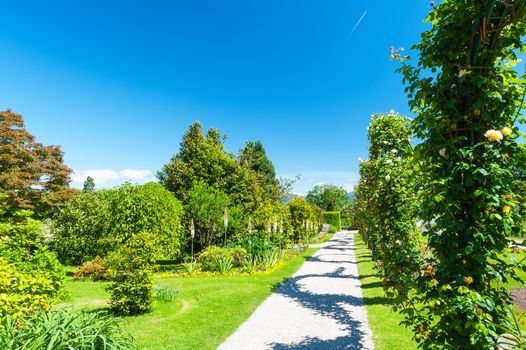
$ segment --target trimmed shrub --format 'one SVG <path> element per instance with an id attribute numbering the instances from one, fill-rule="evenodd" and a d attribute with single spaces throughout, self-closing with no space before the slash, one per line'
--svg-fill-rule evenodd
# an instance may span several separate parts
<path id="1" fill-rule="evenodd" d="M 80 267 L 76 270 L 73 273 L 75 279 L 80 279 L 86 277 L 91 277 L 93 281 L 105 280 L 108 279 L 108 269 L 107 265 L 103 259 L 97 256 L 94 260 L 85 263 Z"/>
<path id="2" fill-rule="evenodd" d="M 113 254 L 109 262 L 113 282 L 106 288 L 109 292 L 111 297 L 110 305 L 113 311 L 119 315 L 135 315 L 145 313 L 151 310 L 153 298 L 153 282 L 152 265 L 157 254 L 152 235 L 145 232 L 136 235 L 125 244 L 117 253 Z"/>
<path id="3" fill-rule="evenodd" d="M 323 212 L 322 215 L 322 222 L 331 225 L 336 228 L 337 231 L 341 230 L 340 222 L 340 213 L 338 212 Z"/>
<path id="4" fill-rule="evenodd" d="M 88 350 L 98 349 L 113 350 L 132 350 L 137 349 L 132 337 L 119 326 L 117 320 L 102 312 L 86 312 L 80 311 L 72 312 L 63 309 L 56 311 L 39 311 L 33 316 L 16 319 L 11 317 L 7 317 L 4 327 L 0 327 L 0 348 L 4 350 L 35 349 L 65 349 Z"/>

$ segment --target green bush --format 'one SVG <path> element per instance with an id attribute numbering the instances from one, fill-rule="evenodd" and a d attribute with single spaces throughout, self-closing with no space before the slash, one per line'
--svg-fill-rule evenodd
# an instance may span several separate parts
<path id="1" fill-rule="evenodd" d="M 169 302 L 174 300 L 178 295 L 180 291 L 179 289 L 176 289 L 171 286 L 155 286 L 154 291 L 155 299 L 162 302 Z"/>
<path id="2" fill-rule="evenodd" d="M 105 257 L 116 245 L 115 237 L 109 236 L 109 229 L 111 221 L 110 211 L 111 201 L 111 197 L 115 192 L 112 190 L 101 190 L 94 193 L 80 193 L 73 199 L 66 204 L 52 224 L 51 228 L 54 238 L 52 244 L 53 250 L 56 251 L 62 263 L 69 265 L 79 265 L 85 262 L 93 259 L 97 256 Z"/>
<path id="3" fill-rule="evenodd" d="M 236 247 L 226 248 L 231 252 L 233 260 L 233 266 L 236 267 L 243 267 L 248 256 L 248 254 L 245 248 L 241 247 L 237 246 L 239 247 Z"/>
<path id="4" fill-rule="evenodd" d="M 341 230 L 340 222 L 340 213 L 338 212 L 323 212 L 322 215 L 322 222 L 331 225 L 335 227 L 337 231 Z"/>
<path id="5" fill-rule="evenodd" d="M 17 316 L 34 313 L 41 308 L 49 308 L 59 299 L 65 275 L 63 270 L 55 255 L 47 250 L 46 242 L 39 221 L 31 219 L 31 211 L 16 211 L 11 215 L 2 217 L 1 215 L 7 211 L 5 207 L 0 206 L 0 320 L 8 315 Z"/>
<path id="6" fill-rule="evenodd" d="M 108 267 L 105 261 L 101 258 L 97 256 L 94 260 L 85 263 L 80 267 L 76 270 L 73 273 L 75 279 L 79 279 L 87 277 L 91 277 L 93 281 L 97 281 L 104 280 L 108 279 Z"/>
<path id="7" fill-rule="evenodd" d="M 329 228 L 328 233 L 336 233 L 338 231 L 336 227 L 332 225 L 329 224 Z"/>
<path id="8" fill-rule="evenodd" d="M 25 349 L 29 350 L 46 349 L 107 350 L 130 350 L 137 349 L 132 337 L 119 326 L 117 320 L 102 312 L 86 312 L 80 311 L 72 312 L 63 309 L 56 311 L 39 311 L 34 316 L 17 319 L 8 317 L 4 323 L 4 328 L 0 327 L 0 349 L 5 350 L 14 350 Z"/>
<path id="9" fill-rule="evenodd" d="M 236 249 L 241 248 L 245 250 L 246 254 L 253 256 L 261 255 L 265 252 L 270 250 L 274 250 L 278 248 L 270 239 L 256 235 L 251 235 L 242 237 L 235 241 L 229 243 L 228 246 L 232 249 Z"/>
<path id="10" fill-rule="evenodd" d="M 68 203 L 55 220 L 52 227 L 54 249 L 65 264 L 80 264 L 99 256 L 104 258 L 138 232 L 145 231 L 151 232 L 153 242 L 158 248 L 156 259 L 168 259 L 180 256 L 185 240 L 181 224 L 182 205 L 170 192 L 160 185 L 155 183 L 148 183 L 140 186 L 126 184 L 111 190 L 98 191 L 94 193 L 83 193 Z"/>
<path id="11" fill-rule="evenodd" d="M 108 260 L 113 282 L 106 288 L 109 292 L 111 298 L 110 305 L 113 311 L 119 315 L 135 315 L 145 313 L 151 310 L 153 298 L 153 282 L 152 265 L 157 254 L 153 240 L 152 234 L 142 232 L 133 237 L 116 253 Z"/>
<path id="12" fill-rule="evenodd" d="M 228 258 L 232 258 L 232 252 L 227 249 L 215 246 L 209 246 L 199 254 L 198 260 L 201 266 L 202 270 L 207 271 L 219 271 L 218 261 Z"/>

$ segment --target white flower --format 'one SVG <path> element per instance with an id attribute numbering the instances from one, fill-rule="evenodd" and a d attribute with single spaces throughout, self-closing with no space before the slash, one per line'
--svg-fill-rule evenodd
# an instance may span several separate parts
<path id="1" fill-rule="evenodd" d="M 391 178 L 390 175 L 386 175 L 385 178 L 386 181 L 390 181 Z"/>
<path id="2" fill-rule="evenodd" d="M 391 158 L 390 160 L 389 158 L 387 161 L 386 159 L 386 164 L 391 164 L 392 162 Z"/>
<path id="3" fill-rule="evenodd" d="M 383 143 L 383 144 L 387 145 L 388 143 L 388 142 L 384 140 Z"/>
<path id="4" fill-rule="evenodd" d="M 400 240 L 396 240 L 395 243 L 400 244 L 401 244 L 401 241 Z"/>
<path id="5" fill-rule="evenodd" d="M 396 149 L 392 149 L 390 152 L 396 155 L 398 152 L 398 150 Z"/>
<path id="6" fill-rule="evenodd" d="M 487 131 L 486 132 L 484 135 L 489 141 L 495 141 L 500 142 L 503 138 L 504 137 L 502 132 L 499 130 L 495 130 L 491 129 Z"/>

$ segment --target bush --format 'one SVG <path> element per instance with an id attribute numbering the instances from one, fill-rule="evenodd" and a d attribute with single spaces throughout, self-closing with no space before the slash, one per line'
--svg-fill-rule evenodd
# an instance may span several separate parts
<path id="1" fill-rule="evenodd" d="M 54 237 L 52 245 L 60 258 L 61 262 L 68 265 L 79 265 L 98 256 L 104 257 L 114 248 L 116 243 L 115 238 L 108 234 L 111 221 L 110 211 L 111 201 L 111 197 L 115 192 L 111 190 L 103 190 L 93 193 L 81 193 L 71 200 L 66 205 L 60 212 L 57 218 L 53 221 L 51 229 Z"/>
<path id="2" fill-rule="evenodd" d="M 332 225 L 329 225 L 328 233 L 331 233 L 332 234 L 337 232 L 338 231 L 336 227 Z"/>
<path id="3" fill-rule="evenodd" d="M 153 284 L 152 263 L 153 265 L 156 253 L 152 235 L 145 232 L 136 235 L 131 239 L 115 254 L 109 260 L 109 264 L 112 276 L 113 283 L 106 288 L 109 292 L 111 297 L 110 305 L 114 312 L 119 315 L 135 315 L 145 313 L 151 310 L 153 294 Z"/>
<path id="4" fill-rule="evenodd" d="M 71 312 L 63 309 L 56 311 L 40 311 L 32 317 L 26 317 L 19 319 L 8 317 L 4 323 L 4 328 L 0 327 L 0 348 L 4 350 L 35 349 L 65 349 L 88 350 L 99 349 L 114 350 L 137 349 L 132 337 L 119 326 L 117 320 L 102 312 L 85 312 L 81 311 Z"/>
<path id="5" fill-rule="evenodd" d="M 15 211 L 12 216 L 0 218 L 0 319 L 8 315 L 17 316 L 34 313 L 41 308 L 49 308 L 59 299 L 65 275 L 62 268 L 55 255 L 47 250 L 46 244 L 41 228 L 41 223 L 30 218 L 32 213 L 28 211 Z M 5 212 L 6 208 L 0 205 L 0 215 Z"/>
<path id="6" fill-rule="evenodd" d="M 105 258 L 120 245 L 127 242 L 137 232 L 147 231 L 152 233 L 152 240 L 158 248 L 156 259 L 165 259 L 179 257 L 185 241 L 181 225 L 182 205 L 171 193 L 160 185 L 155 183 L 149 183 L 139 186 L 125 184 L 114 189 L 81 194 L 66 205 L 52 225 L 53 241 L 53 246 L 64 264 L 81 264 L 98 256 Z"/>
<path id="7" fill-rule="evenodd" d="M 227 249 L 215 246 L 209 246 L 199 254 L 198 260 L 201 266 L 204 271 L 219 271 L 219 266 L 218 261 L 228 258 L 232 258 L 232 252 Z"/>
<path id="8" fill-rule="evenodd" d="M 236 247 L 228 248 L 232 255 L 233 261 L 233 266 L 236 267 L 240 267 L 244 266 L 246 259 L 247 261 L 248 254 L 245 248 L 237 246 L 239 247 Z"/>
<path id="9" fill-rule="evenodd" d="M 341 230 L 340 222 L 340 213 L 338 212 L 323 212 L 322 215 L 322 222 L 328 224 L 329 224 L 336 228 L 337 231 Z"/>
<path id="10" fill-rule="evenodd" d="M 86 277 L 91 277 L 93 281 L 105 280 L 108 279 L 108 268 L 104 260 L 98 256 L 93 260 L 85 263 L 80 267 L 76 270 L 75 270 L 73 274 L 75 279 L 78 279 Z"/>
<path id="11" fill-rule="evenodd" d="M 6 260 L 0 257 L 0 325 L 9 316 L 13 318 L 25 315 L 31 315 L 41 309 L 49 309 L 57 299 L 57 286 L 49 272 L 43 272 L 37 276 L 21 272 L 14 264 L 7 263 Z"/>

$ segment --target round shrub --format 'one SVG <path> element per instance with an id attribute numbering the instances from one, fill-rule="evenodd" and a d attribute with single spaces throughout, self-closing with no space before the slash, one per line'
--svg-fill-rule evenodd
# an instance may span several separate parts
<path id="1" fill-rule="evenodd" d="M 209 246 L 200 253 L 197 261 L 201 264 L 202 270 L 207 271 L 219 271 L 218 261 L 223 261 L 221 260 L 229 259 L 233 257 L 232 251 L 216 246 Z"/>

